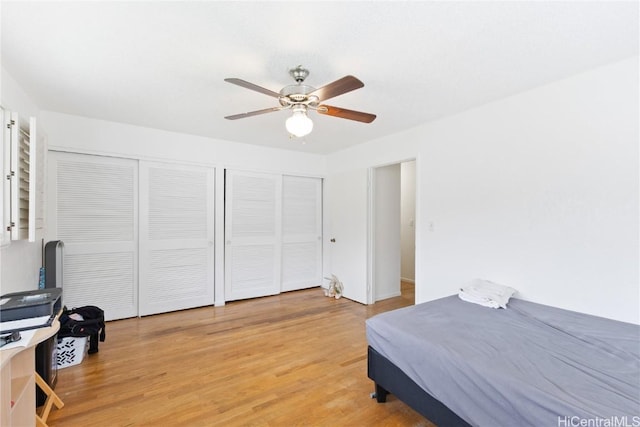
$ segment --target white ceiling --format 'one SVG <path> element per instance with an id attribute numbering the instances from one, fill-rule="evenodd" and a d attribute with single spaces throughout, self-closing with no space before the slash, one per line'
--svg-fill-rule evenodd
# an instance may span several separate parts
<path id="1" fill-rule="evenodd" d="M 595 1 L 415 2 L 150 2 L 57 2 L 2 2 L 2 65 L 42 109 L 233 141 L 318 153 L 328 153 L 396 132 L 526 90 L 604 64 L 638 54 L 638 2 Z M 224 116 L 277 106 L 277 99 L 224 82 L 225 77 L 237 77 L 275 91 L 293 82 L 287 70 L 301 64 L 312 72 L 305 83 L 318 87 L 350 74 L 364 81 L 365 87 L 332 99 L 328 104 L 378 114 L 372 125 L 310 113 L 315 125 L 313 133 L 302 139 L 290 139 L 284 127 L 287 110 L 234 121 L 224 120 Z"/>

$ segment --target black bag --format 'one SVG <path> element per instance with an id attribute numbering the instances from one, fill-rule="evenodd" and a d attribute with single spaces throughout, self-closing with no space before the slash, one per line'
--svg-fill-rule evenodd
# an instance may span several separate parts
<path id="1" fill-rule="evenodd" d="M 104 318 L 104 311 L 98 307 L 94 306 L 84 306 L 67 310 L 65 306 L 60 317 L 60 329 L 57 336 L 61 338 L 68 337 L 89 337 L 90 343 L 88 353 L 90 354 L 98 352 L 98 339 L 104 343 L 106 336 Z M 70 317 L 71 314 L 78 314 L 85 320 L 79 321 L 75 320 Z"/>

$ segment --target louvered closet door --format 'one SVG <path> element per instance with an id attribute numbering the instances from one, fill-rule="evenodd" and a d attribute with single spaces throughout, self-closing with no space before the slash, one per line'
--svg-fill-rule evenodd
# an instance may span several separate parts
<path id="1" fill-rule="evenodd" d="M 228 301 L 276 294 L 280 292 L 280 244 L 281 228 L 280 224 L 281 206 L 281 177 L 277 175 L 263 174 L 234 171 L 226 171 L 225 232 L 225 300 Z"/>
<path id="2" fill-rule="evenodd" d="M 318 178 L 284 176 L 282 187 L 282 269 L 281 291 L 289 291 L 322 285 L 322 180 Z"/>
<path id="3" fill-rule="evenodd" d="M 146 162 L 140 162 L 140 316 L 213 304 L 214 296 L 214 169 Z"/>
<path id="4" fill-rule="evenodd" d="M 48 240 L 62 240 L 64 245 L 63 302 L 68 307 L 95 305 L 103 308 L 107 320 L 131 317 L 138 315 L 138 274 L 136 249 L 138 232 L 137 227 L 138 186 L 137 161 L 133 160 L 55 152 L 51 152 L 49 158 L 48 178 Z"/>

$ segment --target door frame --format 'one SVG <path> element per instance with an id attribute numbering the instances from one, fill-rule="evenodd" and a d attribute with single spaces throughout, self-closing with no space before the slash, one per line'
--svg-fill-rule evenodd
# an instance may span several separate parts
<path id="1" fill-rule="evenodd" d="M 416 210 L 415 217 L 419 218 L 420 171 L 420 165 L 418 156 L 412 158 L 375 165 L 368 168 L 368 189 L 367 214 L 367 304 L 375 304 L 376 291 L 375 276 L 376 224 L 375 222 L 377 209 L 376 198 L 375 178 L 377 169 L 398 164 L 415 161 L 415 193 Z M 419 263 L 415 262 L 415 301 L 418 302 L 420 293 L 418 285 L 421 274 Z M 414 232 L 416 236 L 415 251 L 414 256 L 416 260 L 420 259 L 419 253 L 421 245 L 418 238 L 419 234 L 419 222 L 415 220 L 414 227 Z"/>

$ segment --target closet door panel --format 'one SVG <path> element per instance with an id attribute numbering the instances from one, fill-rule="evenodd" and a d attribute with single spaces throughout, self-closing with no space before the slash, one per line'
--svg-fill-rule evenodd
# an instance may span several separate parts
<path id="1" fill-rule="evenodd" d="M 213 304 L 214 300 L 214 170 L 200 167 L 146 162 L 140 162 L 140 316 Z"/>
<path id="2" fill-rule="evenodd" d="M 132 160 L 58 152 L 50 152 L 49 163 L 48 240 L 63 240 L 64 247 L 63 303 L 69 307 L 96 305 L 103 309 L 107 320 L 131 317 L 138 315 L 138 276 L 137 253 L 138 184 L 137 161 Z"/>
<path id="3" fill-rule="evenodd" d="M 64 284 L 63 302 L 68 308 L 89 305 L 97 305 L 105 310 L 105 315 L 109 320 L 137 316 L 137 290 L 135 276 L 135 254 L 131 251 L 123 251 L 116 249 L 112 252 L 104 252 L 106 248 L 92 249 L 76 245 L 65 245 Z"/>
<path id="4" fill-rule="evenodd" d="M 280 262 L 281 226 L 279 221 L 282 206 L 278 203 L 281 196 L 281 179 L 279 175 L 253 173 L 238 171 L 226 171 L 225 230 L 225 297 L 227 301 L 277 294 L 280 290 Z"/>
<path id="5" fill-rule="evenodd" d="M 289 291 L 322 285 L 322 180 L 318 178 L 284 176 L 282 187 L 282 268 L 281 291 Z"/>

